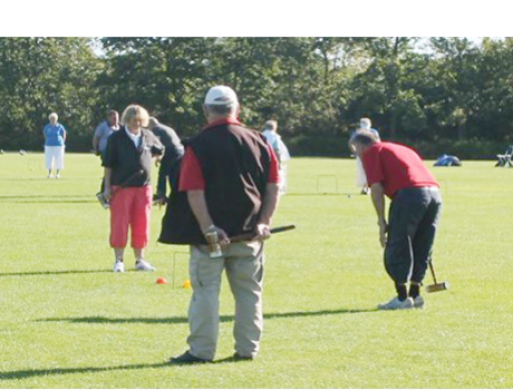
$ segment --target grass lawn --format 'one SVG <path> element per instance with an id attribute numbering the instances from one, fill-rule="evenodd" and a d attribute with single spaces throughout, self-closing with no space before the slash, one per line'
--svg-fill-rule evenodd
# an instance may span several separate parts
<path id="1" fill-rule="evenodd" d="M 451 290 L 425 295 L 426 309 L 396 312 L 376 312 L 376 304 L 394 296 L 393 286 L 383 268 L 375 213 L 369 197 L 359 195 L 355 184 L 355 164 L 354 160 L 303 158 L 293 159 L 289 165 L 289 194 L 282 198 L 274 225 L 295 223 L 299 229 L 276 236 L 268 241 L 264 300 L 265 326 L 261 355 L 253 362 L 222 362 L 233 353 L 233 301 L 225 280 L 221 298 L 221 326 L 216 363 L 189 367 L 173 367 L 162 364 L 168 357 L 185 352 L 188 329 L 186 314 L 192 290 L 181 288 L 187 277 L 187 248 L 155 244 L 164 210 L 155 208 L 152 213 L 152 240 L 146 256 L 158 272 L 112 274 L 113 255 L 108 245 L 109 215 L 95 200 L 102 172 L 97 158 L 91 155 L 68 154 L 61 180 L 46 180 L 43 154 L 10 154 L 0 155 L 0 388 L 423 388 L 513 388 L 513 268 L 512 263 L 513 169 L 493 168 L 494 163 L 465 161 L 462 168 L 431 168 L 442 185 L 444 212 L 435 247 L 435 264 L 439 280 L 451 283 Z M 175 286 L 154 284 L 159 276 L 176 281 Z M 133 268 L 133 254 L 126 254 L 127 269 Z"/>

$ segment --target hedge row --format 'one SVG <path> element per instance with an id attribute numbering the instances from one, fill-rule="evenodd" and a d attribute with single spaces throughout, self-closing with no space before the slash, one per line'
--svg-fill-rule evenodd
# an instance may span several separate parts
<path id="1" fill-rule="evenodd" d="M 428 159 L 435 159 L 443 154 L 454 155 L 463 160 L 485 160 L 496 159 L 496 155 L 504 153 L 508 145 L 497 141 L 469 140 L 457 141 L 453 140 L 423 141 L 412 142 L 407 140 L 398 140 L 397 142 L 410 146 L 416 149 L 423 158 Z M 284 140 L 293 156 L 344 157 L 349 157 L 351 154 L 348 147 L 348 138 L 343 136 L 300 136 Z"/>

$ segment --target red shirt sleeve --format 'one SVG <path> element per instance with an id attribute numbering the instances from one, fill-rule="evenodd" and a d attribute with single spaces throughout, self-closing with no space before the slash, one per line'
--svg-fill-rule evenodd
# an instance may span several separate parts
<path id="1" fill-rule="evenodd" d="M 203 174 L 200 163 L 191 147 L 187 147 L 183 158 L 181 164 L 179 183 L 179 191 L 204 190 L 205 188 L 205 182 Z"/>
<path id="2" fill-rule="evenodd" d="M 268 183 L 275 183 L 275 184 L 279 183 L 279 163 L 276 154 L 271 146 L 270 145 L 268 146 L 269 150 L 271 159 L 270 164 L 270 172 L 268 180 Z"/>
<path id="3" fill-rule="evenodd" d="M 369 187 L 376 183 L 383 183 L 385 179 L 383 169 L 379 155 L 377 147 L 372 147 L 365 152 L 362 157 L 362 161 L 366 175 Z"/>

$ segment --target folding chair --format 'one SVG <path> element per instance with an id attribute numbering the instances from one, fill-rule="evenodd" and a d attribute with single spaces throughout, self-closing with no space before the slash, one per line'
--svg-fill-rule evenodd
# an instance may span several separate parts
<path id="1" fill-rule="evenodd" d="M 505 153 L 503 154 L 496 155 L 496 156 L 498 160 L 495 166 L 498 167 L 513 167 L 512 159 L 513 153 L 513 145 L 510 145 L 507 149 Z"/>

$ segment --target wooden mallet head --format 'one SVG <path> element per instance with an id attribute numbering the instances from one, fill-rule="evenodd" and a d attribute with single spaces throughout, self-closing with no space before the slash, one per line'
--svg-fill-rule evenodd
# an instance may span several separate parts
<path id="1" fill-rule="evenodd" d="M 449 283 L 447 282 L 442 282 L 440 283 L 436 283 L 429 285 L 426 286 L 425 289 L 427 293 L 430 293 L 442 291 L 449 289 Z"/>
<path id="2" fill-rule="evenodd" d="M 432 265 L 432 261 L 429 261 L 429 268 L 433 277 L 434 283 L 435 284 L 427 285 L 425 289 L 427 293 L 429 293 L 443 291 L 447 290 L 449 288 L 449 284 L 448 282 L 444 282 L 438 283 L 436 277 L 433 264 Z"/>

